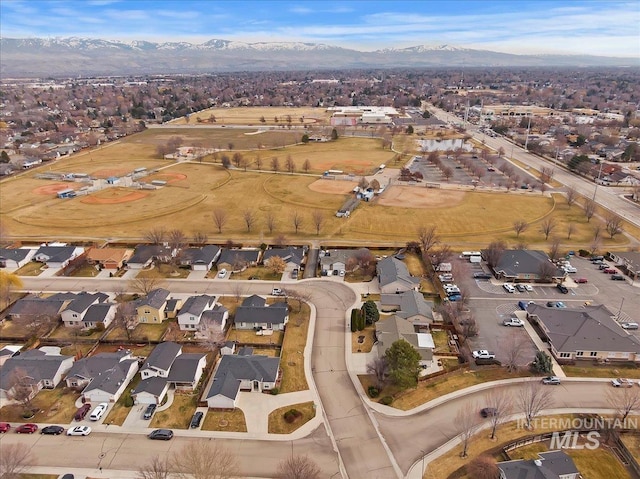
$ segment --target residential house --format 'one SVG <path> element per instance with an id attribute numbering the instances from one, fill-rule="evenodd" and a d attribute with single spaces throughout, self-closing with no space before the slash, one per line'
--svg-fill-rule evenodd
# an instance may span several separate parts
<path id="1" fill-rule="evenodd" d="M 616 265 L 635 281 L 640 274 L 640 252 L 627 251 L 629 252 L 607 252 L 608 256 L 616 263 Z"/>
<path id="2" fill-rule="evenodd" d="M 396 315 L 387 319 L 379 321 L 375 323 L 376 330 L 375 333 L 377 349 L 379 357 L 384 357 L 386 352 L 392 345 L 396 341 L 401 340 L 408 341 L 420 355 L 419 365 L 426 369 L 431 365 L 433 358 L 433 351 L 435 347 L 433 340 L 432 335 L 427 333 L 416 333 L 414 325 L 410 322 Z"/>
<path id="3" fill-rule="evenodd" d="M 58 299 L 50 297 L 44 298 L 30 294 L 24 298 L 17 300 L 8 311 L 7 316 L 13 320 L 21 320 L 34 319 L 45 316 L 54 319 L 59 318 L 61 312 L 71 300 Z"/>
<path id="4" fill-rule="evenodd" d="M 164 310 L 164 314 L 166 319 L 176 319 L 178 312 L 182 306 L 182 299 L 169 299 L 166 303 Z"/>
<path id="5" fill-rule="evenodd" d="M 267 260 L 272 257 L 278 257 L 282 258 L 286 265 L 298 268 L 301 266 L 304 256 L 304 249 L 296 247 L 287 247 L 285 248 L 270 248 L 264 251 L 262 259 L 263 264 Z"/>
<path id="6" fill-rule="evenodd" d="M 549 344 L 552 354 L 560 361 L 570 361 L 582 359 L 609 361 L 631 361 L 640 362 L 640 339 L 624 330 L 616 320 L 616 316 L 603 305 L 588 306 L 578 309 L 549 308 L 538 304 L 530 304 L 527 309 L 527 317 L 540 327 L 544 338 Z"/>
<path id="7" fill-rule="evenodd" d="M 182 348 L 179 344 L 172 342 L 163 342 L 156 346 L 144 362 L 140 370 L 141 376 L 143 380 L 153 377 L 160 377 L 167 378 L 172 365 L 178 356 L 182 354 Z"/>
<path id="8" fill-rule="evenodd" d="M 127 261 L 127 267 L 130 269 L 142 269 L 151 265 L 153 261 L 168 262 L 174 258 L 177 252 L 169 246 L 159 245 L 152 245 L 144 244 L 136 246 L 136 247 L 132 256 Z"/>
<path id="9" fill-rule="evenodd" d="M 405 264 L 401 261 L 394 257 L 390 256 L 377 262 L 377 272 L 379 280 L 380 288 L 381 293 L 385 294 L 390 293 L 399 293 L 412 290 L 418 290 L 420 283 L 420 278 L 411 276 Z"/>
<path id="10" fill-rule="evenodd" d="M 415 290 L 412 290 L 401 293 L 395 294 L 381 294 L 381 307 L 382 311 L 387 312 L 393 311 L 398 316 L 409 321 L 414 325 L 429 326 L 434 322 L 433 303 L 425 300 L 422 294 Z"/>
<path id="11" fill-rule="evenodd" d="M 61 312 L 62 320 L 66 327 L 71 327 L 81 325 L 85 328 L 94 328 L 100 323 L 106 328 L 114 320 L 117 305 L 113 303 L 106 303 L 109 297 L 103 293 L 94 293 L 82 292 L 77 294 L 73 298 L 72 293 L 62 293 L 61 298 L 71 298 L 71 300 Z M 50 298 L 58 298 L 58 295 L 54 295 Z"/>
<path id="12" fill-rule="evenodd" d="M 206 366 L 206 354 L 194 353 L 186 353 L 178 356 L 172 365 L 167 379 L 170 384 L 179 390 L 183 390 L 194 391 L 201 378 Z"/>
<path id="13" fill-rule="evenodd" d="M 283 331 L 288 321 L 288 307 L 287 303 L 280 301 L 274 303 L 270 305 L 266 305 L 266 299 L 257 295 L 253 295 L 246 298 L 241 305 L 237 308 L 234 321 L 236 329 L 243 330 L 248 330 L 252 329 L 257 330 L 261 329 Z"/>
<path id="14" fill-rule="evenodd" d="M 226 341 L 220 349 L 220 354 L 223 355 L 234 354 L 236 349 L 236 343 L 233 341 Z"/>
<path id="15" fill-rule="evenodd" d="M 369 250 L 365 248 L 357 249 L 340 249 L 322 250 L 320 253 L 320 267 L 322 276 L 327 276 L 338 275 L 343 276 L 346 272 L 346 271 L 354 269 L 357 263 L 357 256 L 360 254 L 370 254 Z"/>
<path id="16" fill-rule="evenodd" d="M 98 248 L 92 247 L 87 252 L 87 262 L 92 265 L 95 265 L 102 269 L 116 271 L 123 267 L 133 254 L 133 250 L 125 248 L 116 248 L 112 247 Z"/>
<path id="17" fill-rule="evenodd" d="M 256 266 L 259 260 L 260 250 L 238 249 L 231 249 L 223 248 L 217 263 L 218 270 L 223 269 L 234 272 L 239 272 L 244 270 L 248 267 Z"/>
<path id="18" fill-rule="evenodd" d="M 165 377 L 150 377 L 139 382 L 138 384 L 131 394 L 135 404 L 161 404 L 170 388 L 170 384 Z"/>
<path id="19" fill-rule="evenodd" d="M 167 304 L 169 300 L 170 293 L 168 290 L 161 288 L 157 288 L 150 291 L 147 295 L 136 300 L 134 304 L 136 309 L 137 319 L 139 323 L 160 323 L 167 319 L 166 314 Z"/>
<path id="20" fill-rule="evenodd" d="M 33 260 L 44 263 L 46 264 L 48 268 L 59 270 L 67 266 L 69 262 L 84 253 L 84 247 L 68 246 L 41 246 L 35 253 L 33 256 Z"/>
<path id="21" fill-rule="evenodd" d="M 123 350 L 112 353 L 99 353 L 93 356 L 77 360 L 67 375 L 66 380 L 67 386 L 77 389 L 82 389 L 82 396 L 86 402 L 116 402 L 120 397 L 138 370 L 138 360 L 131 355 L 130 350 Z"/>
<path id="22" fill-rule="evenodd" d="M 0 248 L 0 268 L 16 269 L 20 268 L 31 261 L 37 250 L 30 248 L 13 248 L 15 249 Z"/>
<path id="23" fill-rule="evenodd" d="M 16 392 L 23 396 L 23 391 L 28 391 L 28 396 L 32 398 L 43 388 L 52 389 L 58 385 L 65 373 L 70 370 L 73 364 L 74 357 L 56 354 L 35 349 L 27 351 L 21 354 L 8 358 L 0 370 L 0 399 L 11 399 Z"/>
<path id="24" fill-rule="evenodd" d="M 219 247 L 214 245 L 208 245 L 201 248 L 188 248 L 181 251 L 179 258 L 180 265 L 184 266 L 188 266 L 193 270 L 209 271 L 220 256 L 221 251 Z"/>
<path id="25" fill-rule="evenodd" d="M 242 354 L 232 355 L 223 355 L 219 362 L 208 392 L 206 396 L 206 400 L 209 408 L 232 409 L 236 407 L 239 391 L 255 391 L 260 392 L 273 389 L 278 379 L 280 358 L 254 355 L 250 348 L 245 348 Z"/>
<path id="26" fill-rule="evenodd" d="M 201 317 L 199 331 L 209 331 L 209 327 L 213 328 L 213 330 L 223 334 L 225 329 L 229 315 L 228 309 L 220 304 L 216 303 L 212 309 L 204 311 Z"/>
<path id="27" fill-rule="evenodd" d="M 506 250 L 502 253 L 493 270 L 496 277 L 507 281 L 530 282 L 538 281 L 546 279 L 558 282 L 562 282 L 567 274 L 564 270 L 552 263 L 549 257 L 544 251 L 536 250 Z M 486 251 L 483 251 L 483 255 L 486 255 Z"/>
<path id="28" fill-rule="evenodd" d="M 203 313 L 213 309 L 215 305 L 215 297 L 207 295 L 201 295 L 197 296 L 191 296 L 186 300 L 180 309 L 177 316 L 180 329 L 186 331 L 195 331 L 199 329 Z"/>
<path id="29" fill-rule="evenodd" d="M 21 344 L 19 345 L 7 345 L 3 346 L 0 350 L 0 369 L 7 360 L 11 358 L 20 354 L 20 350 L 25 346 Z"/>
<path id="30" fill-rule="evenodd" d="M 525 459 L 500 462 L 497 465 L 500 471 L 500 479 L 578 479 L 582 477 L 571 457 L 561 450 L 557 450 L 542 453 L 538 453 L 539 459 L 523 460 Z"/>

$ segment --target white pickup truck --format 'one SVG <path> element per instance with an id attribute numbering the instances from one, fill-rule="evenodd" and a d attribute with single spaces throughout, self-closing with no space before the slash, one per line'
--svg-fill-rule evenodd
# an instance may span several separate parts
<path id="1" fill-rule="evenodd" d="M 520 319 L 516 317 L 510 317 L 512 318 L 504 319 L 503 321 L 503 325 L 505 326 L 518 327 L 522 327 L 524 326 L 524 322 Z"/>

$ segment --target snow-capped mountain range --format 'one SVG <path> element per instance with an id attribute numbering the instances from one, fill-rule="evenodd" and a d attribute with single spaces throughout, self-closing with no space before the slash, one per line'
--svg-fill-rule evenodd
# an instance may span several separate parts
<path id="1" fill-rule="evenodd" d="M 131 41 L 127 42 L 74 37 L 64 38 L 0 38 L 0 67 L 3 77 L 37 77 L 46 76 L 199 73 L 234 71 L 305 70 L 361 68 L 377 68 L 488 67 L 577 66 L 639 66 L 638 59 L 573 55 L 516 55 L 483 50 L 475 50 L 449 45 L 421 45 L 404 48 L 389 48 L 368 52 L 323 44 L 296 42 L 265 42 L 249 43 L 219 39 L 213 39 L 203 43 Z"/>

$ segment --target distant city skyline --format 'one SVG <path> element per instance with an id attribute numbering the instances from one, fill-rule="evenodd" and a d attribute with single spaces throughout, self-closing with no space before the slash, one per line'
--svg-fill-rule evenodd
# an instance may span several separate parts
<path id="1" fill-rule="evenodd" d="M 563 0 L 513 1 L 502 0 L 486 1 L 366 1 L 362 0 L 328 1 L 273 1 L 213 0 L 209 1 L 171 0 L 3 0 L 0 4 L 0 28 L 3 37 L 23 38 L 80 37 L 127 41 L 142 40 L 157 42 L 185 41 L 195 43 L 218 39 L 248 42 L 302 42 L 319 43 L 366 51 L 422 45 L 444 45 L 519 54 L 583 54 L 603 56 L 640 58 L 640 1 L 579 1 Z"/>

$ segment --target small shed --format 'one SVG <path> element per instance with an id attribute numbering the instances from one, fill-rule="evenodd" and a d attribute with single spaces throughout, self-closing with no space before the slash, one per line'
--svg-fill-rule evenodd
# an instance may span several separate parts
<path id="1" fill-rule="evenodd" d="M 70 188 L 68 188 L 57 192 L 57 197 L 62 199 L 67 198 L 72 198 L 76 196 L 76 191 Z"/>

